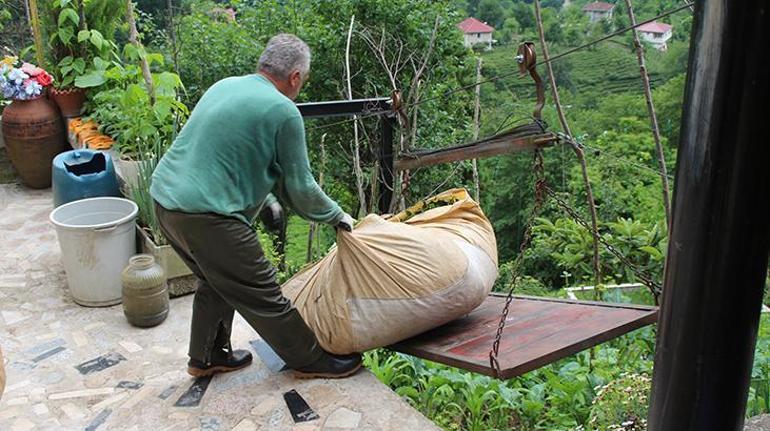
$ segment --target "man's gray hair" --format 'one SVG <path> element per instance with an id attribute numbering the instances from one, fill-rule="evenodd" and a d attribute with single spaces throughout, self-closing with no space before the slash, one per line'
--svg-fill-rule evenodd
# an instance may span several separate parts
<path id="1" fill-rule="evenodd" d="M 294 70 L 299 70 L 303 78 L 308 74 L 310 66 L 311 55 L 310 50 L 307 44 L 295 35 L 289 34 L 278 34 L 270 39 L 266 47 L 258 60 L 258 70 L 266 72 L 280 79 L 286 80 Z"/>

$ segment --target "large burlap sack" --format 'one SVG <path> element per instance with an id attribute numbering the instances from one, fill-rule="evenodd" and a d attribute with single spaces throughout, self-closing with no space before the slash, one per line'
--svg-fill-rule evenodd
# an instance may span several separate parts
<path id="1" fill-rule="evenodd" d="M 454 189 L 438 195 L 388 219 L 369 214 L 352 232 L 338 232 L 336 246 L 321 261 L 298 274 L 284 285 L 283 292 L 295 305 L 326 351 L 338 354 L 360 352 L 394 343 L 441 325 L 467 314 L 482 303 L 490 291 L 497 276 L 497 253 L 495 236 L 490 222 L 464 189 Z"/>

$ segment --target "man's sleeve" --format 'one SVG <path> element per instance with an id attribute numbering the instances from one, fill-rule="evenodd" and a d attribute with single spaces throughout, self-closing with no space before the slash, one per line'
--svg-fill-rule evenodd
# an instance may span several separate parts
<path id="1" fill-rule="evenodd" d="M 327 196 L 316 182 L 310 168 L 307 151 L 303 121 L 299 115 L 292 115 L 279 127 L 276 142 L 277 161 L 282 171 L 282 175 L 278 182 L 278 192 L 282 200 L 303 218 L 312 221 L 335 225 L 342 219 L 344 213 L 338 204 Z"/>

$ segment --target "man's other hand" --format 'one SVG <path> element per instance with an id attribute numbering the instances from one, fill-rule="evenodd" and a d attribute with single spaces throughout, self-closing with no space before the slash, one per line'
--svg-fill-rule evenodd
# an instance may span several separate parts
<path id="1" fill-rule="evenodd" d="M 342 218 L 338 223 L 335 228 L 346 230 L 344 231 L 352 232 L 354 226 L 356 222 L 356 221 L 350 214 L 346 213 L 345 213 Z"/>

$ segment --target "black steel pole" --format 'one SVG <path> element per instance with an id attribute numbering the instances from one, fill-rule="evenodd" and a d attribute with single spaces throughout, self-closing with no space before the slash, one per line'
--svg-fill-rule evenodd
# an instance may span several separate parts
<path id="1" fill-rule="evenodd" d="M 381 214 L 390 212 L 390 206 L 393 195 L 394 179 L 393 137 L 394 133 L 395 118 L 388 115 L 381 116 L 382 125 L 381 134 L 381 139 L 378 157 L 380 166 L 380 176 L 378 208 Z"/>
<path id="2" fill-rule="evenodd" d="M 689 65 L 677 166 L 672 229 L 667 258 L 662 306 L 660 314 L 649 422 L 649 430 L 741 430 L 743 425 L 770 245 L 770 147 L 766 109 L 770 104 L 770 4 L 765 0 L 698 0 L 695 7 Z"/>

